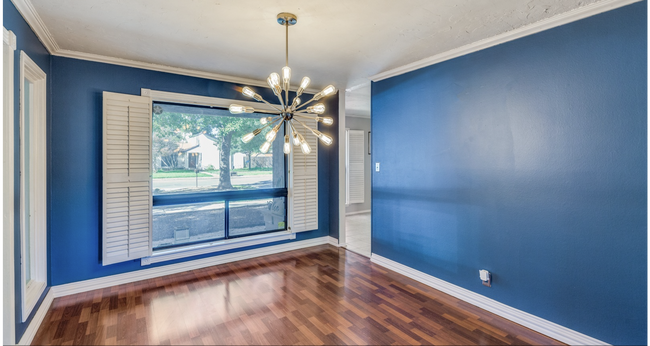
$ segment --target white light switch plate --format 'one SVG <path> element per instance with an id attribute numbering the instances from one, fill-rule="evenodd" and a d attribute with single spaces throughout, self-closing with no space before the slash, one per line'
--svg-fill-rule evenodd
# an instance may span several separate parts
<path id="1" fill-rule="evenodd" d="M 380 163 L 377 162 L 376 165 L 376 169 L 375 167 L 377 173 L 378 172 L 380 171 Z"/>

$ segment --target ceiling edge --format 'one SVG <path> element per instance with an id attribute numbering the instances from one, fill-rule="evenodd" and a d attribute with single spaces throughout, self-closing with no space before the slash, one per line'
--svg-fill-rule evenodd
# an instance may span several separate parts
<path id="1" fill-rule="evenodd" d="M 11 0 L 25 20 L 51 55 L 117 65 L 137 68 L 156 71 L 188 76 L 254 86 L 263 87 L 268 87 L 266 81 L 233 76 L 197 70 L 189 69 L 133 60 L 113 57 L 90 53 L 68 50 L 60 48 L 36 11 L 30 0 Z M 320 91 L 320 89 L 307 88 L 304 92 L 314 94 Z M 298 87 L 292 87 L 291 90 L 295 91 Z"/>
<path id="2" fill-rule="evenodd" d="M 368 78 L 374 82 L 403 74 L 428 66 L 481 50 L 556 27 L 624 6 L 640 1 L 642 0 L 602 0 L 546 19 L 494 36 L 484 39 L 426 58 L 371 76 Z"/>
<path id="3" fill-rule="evenodd" d="M 183 68 L 138 61 L 95 54 L 69 50 L 63 50 L 61 49 L 51 55 L 103 63 L 143 69 L 201 78 L 215 80 L 261 87 L 268 87 L 267 83 L 264 81 L 215 73 Z M 312 91 L 307 90 L 307 92 L 315 93 L 321 90 Z"/>
<path id="4" fill-rule="evenodd" d="M 11 0 L 14 5 L 42 43 L 51 55 L 59 50 L 59 47 L 53 37 L 36 11 L 30 0 Z"/>

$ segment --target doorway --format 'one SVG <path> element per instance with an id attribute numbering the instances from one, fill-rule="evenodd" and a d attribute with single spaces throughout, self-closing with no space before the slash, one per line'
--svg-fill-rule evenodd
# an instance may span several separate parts
<path id="1" fill-rule="evenodd" d="M 370 83 L 346 90 L 345 97 L 345 119 L 342 125 L 345 129 L 344 134 L 344 149 L 340 151 L 342 155 L 341 162 L 345 168 L 345 199 L 341 200 L 342 205 L 340 209 L 342 216 L 341 228 L 345 228 L 340 233 L 339 243 L 345 243 L 347 249 L 364 256 L 370 257 L 372 252 L 371 245 L 371 197 L 372 141 L 370 107 Z"/>

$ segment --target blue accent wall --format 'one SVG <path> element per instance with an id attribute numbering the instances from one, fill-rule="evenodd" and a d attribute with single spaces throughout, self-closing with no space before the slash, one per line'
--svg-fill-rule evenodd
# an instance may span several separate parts
<path id="1" fill-rule="evenodd" d="M 373 172 L 372 201 L 372 248 L 375 253 L 506 304 L 612 344 L 645 344 L 647 331 L 647 171 L 647 2 L 637 3 L 372 84 L 372 106 L 373 162 L 381 162 L 381 172 Z M 477 270 L 486 269 L 493 273 L 493 287 L 482 286 Z"/>
<path id="2" fill-rule="evenodd" d="M 52 61 L 53 84 L 52 127 L 51 135 L 52 167 L 51 179 L 54 183 L 52 187 L 50 268 L 52 285 L 58 285 L 217 255 L 261 247 L 256 246 L 155 264 L 143 268 L 138 260 L 105 266 L 101 266 L 102 203 L 102 92 L 107 91 L 127 94 L 140 95 L 142 88 L 204 96 L 247 100 L 240 92 L 242 86 L 230 83 L 153 71 L 53 56 Z M 319 230 L 297 234 L 297 240 L 328 236 L 330 232 L 330 220 L 330 198 L 338 197 L 330 193 L 338 183 L 330 179 L 329 171 L 339 165 L 335 148 L 319 145 Z M 330 113 L 336 120 L 339 111 L 335 97 L 328 101 Z M 276 99 L 268 88 L 252 87 L 267 100 Z M 283 242 L 262 245 L 265 246 L 279 244 Z"/>
<path id="3" fill-rule="evenodd" d="M 22 323 L 21 298 L 21 285 L 22 280 L 20 262 L 20 153 L 20 139 L 19 135 L 20 111 L 20 52 L 24 51 L 46 74 L 48 79 L 47 86 L 47 127 L 50 128 L 51 94 L 50 55 L 10 0 L 3 0 L 3 26 L 8 30 L 12 31 L 16 36 L 16 49 L 14 53 L 14 178 L 14 257 L 15 293 L 15 302 L 16 342 L 18 342 L 24 333 L 49 289 L 49 281 L 48 286 L 32 311 L 26 322 Z M 49 154 L 47 160 L 49 164 Z"/>

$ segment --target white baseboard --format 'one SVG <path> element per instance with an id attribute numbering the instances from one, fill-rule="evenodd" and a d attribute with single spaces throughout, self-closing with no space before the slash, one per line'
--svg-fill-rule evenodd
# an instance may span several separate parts
<path id="1" fill-rule="evenodd" d="M 158 267 L 139 270 L 131 272 L 82 281 L 55 286 L 50 289 L 55 298 L 88 291 L 144 280 L 211 266 L 243 260 L 258 257 L 330 243 L 329 236 L 316 238 L 249 250 L 226 254 L 195 260 Z"/>
<path id="2" fill-rule="evenodd" d="M 54 299 L 54 294 L 51 288 L 46 295 L 30 323 L 18 343 L 18 345 L 30 345 L 32 342 L 42 322 Z"/>
<path id="3" fill-rule="evenodd" d="M 348 213 L 344 214 L 347 216 L 360 214 L 369 213 L 371 212 L 370 208 L 369 210 L 365 210 L 353 212 Z"/>
<path id="4" fill-rule="evenodd" d="M 372 262 L 422 283 L 471 304 L 526 327 L 560 341 L 572 345 L 609 345 L 609 344 L 552 322 L 517 309 L 461 287 L 455 285 L 404 265 L 373 253 L 370 258 Z"/>
<path id="5" fill-rule="evenodd" d="M 328 238 L 329 244 L 334 245 L 332 246 L 340 247 L 339 240 L 336 238 L 329 236 Z"/>

